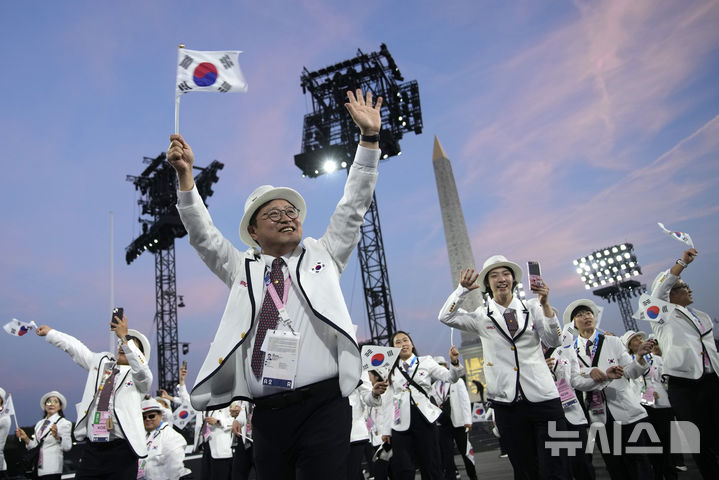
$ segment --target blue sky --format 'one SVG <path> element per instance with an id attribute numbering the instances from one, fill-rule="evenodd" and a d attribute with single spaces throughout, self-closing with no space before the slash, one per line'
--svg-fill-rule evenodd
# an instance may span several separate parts
<path id="1" fill-rule="evenodd" d="M 216 159 L 226 164 L 208 204 L 217 226 L 243 249 L 236 232 L 246 196 L 259 184 L 287 185 L 302 192 L 309 206 L 304 234 L 319 237 L 343 188 L 344 173 L 303 180 L 292 159 L 300 151 L 302 119 L 312 106 L 298 83 L 303 66 L 315 70 L 386 44 L 407 80 L 418 80 L 424 121 L 422 135 L 407 134 L 401 143 L 403 155 L 381 163 L 377 197 L 398 326 L 412 333 L 420 353 L 447 354 L 450 333 L 435 318 L 452 287 L 431 160 L 434 134 L 438 136 L 451 160 L 477 264 L 499 252 L 523 265 L 529 259 L 541 261 L 552 304 L 561 311 L 571 300 L 588 295 L 570 262 L 605 245 L 633 242 L 647 282 L 681 255 L 682 245 L 659 232 L 657 221 L 692 235 L 700 255 L 684 276 L 695 291 L 696 306 L 716 317 L 719 307 L 715 269 L 719 261 L 718 232 L 719 75 L 719 1 L 443 2 L 363 2 L 362 7 L 324 0 L 296 2 L 4 2 L 0 8 L 0 48 L 6 73 L 0 79 L 0 129 L 3 147 L 3 234 L 0 240 L 0 320 L 35 320 L 79 337 L 95 350 L 106 349 L 109 306 L 109 211 L 115 212 L 115 303 L 124 307 L 132 326 L 151 333 L 154 313 L 154 260 L 146 254 L 127 267 L 123 250 L 139 232 L 136 191 L 124 177 L 142 172 L 142 156 L 156 156 L 166 148 L 173 123 L 173 98 L 177 43 L 199 50 L 241 49 L 240 64 L 250 87 L 247 94 L 183 96 L 180 129 L 195 151 L 199 166 Z M 0 386 L 13 393 L 21 424 L 30 425 L 40 414 L 37 403 L 44 392 L 58 388 L 73 404 L 79 401 L 86 375 L 64 354 L 35 337 L 14 338 L 0 335 Z M 177 241 L 177 282 L 187 307 L 179 311 L 179 338 L 190 343 L 190 381 L 195 377 L 224 308 L 227 288 L 210 274 L 184 239 Z M 361 338 L 369 333 L 357 259 L 344 272 L 343 289 Z M 603 327 L 622 333 L 618 308 L 612 303 L 606 310 Z"/>

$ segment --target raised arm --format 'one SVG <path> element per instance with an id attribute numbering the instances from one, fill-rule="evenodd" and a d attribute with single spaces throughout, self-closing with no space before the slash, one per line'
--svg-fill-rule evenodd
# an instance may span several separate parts
<path id="1" fill-rule="evenodd" d="M 654 297 L 665 301 L 669 301 L 670 292 L 672 288 L 685 268 L 694 261 L 694 259 L 698 254 L 698 250 L 691 248 L 682 253 L 681 258 L 672 265 L 663 281 L 658 283 L 654 288 L 651 294 Z"/>
<path id="2" fill-rule="evenodd" d="M 371 203 L 377 177 L 377 168 L 380 152 L 378 142 L 361 140 L 347 179 L 343 195 L 330 219 L 328 227 L 320 241 L 332 256 L 339 272 L 343 271 L 352 253 L 360 238 L 360 228 L 364 222 L 364 215 Z M 359 88 L 356 96 L 352 91 L 347 92 L 349 100 L 345 105 L 355 123 L 359 128 L 362 136 L 371 136 L 378 135 L 381 127 L 381 113 L 382 97 L 378 97 L 376 104 L 372 107 L 372 93 L 368 91 L 365 98 Z"/>
<path id="3" fill-rule="evenodd" d="M 464 331 L 473 332 L 481 335 L 482 333 L 479 327 L 479 321 L 482 315 L 479 309 L 474 312 L 469 312 L 461 308 L 461 305 L 468 293 L 480 287 L 476 282 L 478 275 L 473 269 L 470 268 L 462 271 L 460 275 L 460 283 L 455 291 L 450 294 L 440 311 L 438 318 L 444 324 Z"/>
<path id="4" fill-rule="evenodd" d="M 93 367 L 95 354 L 81 342 L 73 336 L 63 333 L 46 325 L 42 325 L 36 329 L 36 334 L 45 338 L 47 342 L 59 348 L 69 354 L 74 362 L 83 368 L 88 371 Z"/>

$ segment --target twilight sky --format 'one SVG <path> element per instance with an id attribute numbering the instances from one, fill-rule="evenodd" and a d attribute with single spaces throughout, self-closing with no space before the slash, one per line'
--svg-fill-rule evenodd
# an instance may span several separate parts
<path id="1" fill-rule="evenodd" d="M 154 259 L 146 254 L 127 267 L 123 249 L 139 234 L 137 194 L 125 176 L 141 173 L 143 156 L 156 156 L 166 148 L 172 127 L 176 47 L 179 42 L 194 50 L 243 50 L 239 62 L 250 87 L 247 94 L 191 94 L 183 97 L 180 128 L 202 166 L 216 159 L 226 164 L 209 205 L 216 225 L 243 250 L 237 229 L 246 197 L 259 184 L 287 185 L 301 191 L 309 205 L 304 235 L 320 237 L 346 180 L 343 172 L 303 180 L 292 159 L 300 150 L 303 115 L 311 110 L 311 100 L 301 92 L 299 77 L 304 65 L 312 72 L 386 43 L 406 80 L 418 80 L 424 123 L 422 135 L 407 134 L 401 142 L 403 155 L 381 163 L 377 197 L 398 327 L 411 332 L 421 354 L 447 354 L 450 331 L 435 319 L 452 286 L 431 160 L 434 134 L 438 136 L 451 160 L 477 264 L 499 252 L 523 266 L 527 260 L 540 260 L 552 303 L 561 313 L 571 300 L 588 296 L 571 261 L 602 247 L 626 241 L 634 244 L 647 283 L 679 257 L 684 246 L 659 232 L 656 221 L 691 234 L 700 254 L 684 276 L 693 289 L 697 307 L 715 316 L 719 311 L 716 271 L 719 260 L 719 161 L 719 1 L 494 1 L 410 2 L 366 1 L 360 6 L 324 0 L 268 2 L 228 1 L 186 2 L 3 2 L 0 8 L 0 48 L 5 74 L 0 77 L 0 126 L 4 177 L 0 269 L 0 324 L 15 318 L 49 325 L 81 338 L 93 351 L 108 349 L 110 211 L 114 212 L 115 303 L 124 307 L 132 326 L 150 333 L 154 327 Z M 39 397 L 51 389 L 61 390 L 72 404 L 79 402 L 86 374 L 65 355 L 34 335 L 15 339 L 2 332 L 0 336 L 0 385 L 14 396 L 20 423 L 28 426 L 40 416 Z M 184 238 L 176 242 L 177 287 L 187 306 L 179 311 L 179 338 L 192 344 L 188 358 L 192 383 L 216 330 L 229 291 L 207 270 Z M 357 256 L 342 276 L 345 297 L 362 339 L 369 334 Z M 602 327 L 623 333 L 618 307 L 613 303 L 606 308 Z"/>

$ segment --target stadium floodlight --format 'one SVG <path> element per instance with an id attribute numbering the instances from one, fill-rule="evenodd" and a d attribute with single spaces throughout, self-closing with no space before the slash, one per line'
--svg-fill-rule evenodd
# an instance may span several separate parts
<path id="1" fill-rule="evenodd" d="M 596 289 L 593 293 L 609 302 L 616 301 L 619 306 L 625 328 L 629 330 L 637 330 L 636 322 L 632 317 L 632 310 L 629 299 L 640 295 L 645 290 L 643 285 L 631 278 L 639 276 L 642 272 L 631 243 L 623 243 L 596 250 L 586 256 L 573 260 L 573 264 L 586 290 Z"/>

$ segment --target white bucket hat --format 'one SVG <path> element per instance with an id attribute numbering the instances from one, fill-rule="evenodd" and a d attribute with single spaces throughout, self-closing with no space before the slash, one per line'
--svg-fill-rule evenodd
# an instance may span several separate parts
<path id="1" fill-rule="evenodd" d="M 442 356 L 435 356 L 434 358 L 435 362 L 441 365 L 447 365 L 447 363 L 444 357 Z"/>
<path id="2" fill-rule="evenodd" d="M 523 272 L 519 265 L 508 260 L 502 255 L 495 255 L 490 257 L 484 262 L 483 267 L 479 274 L 477 281 L 479 283 L 481 292 L 487 293 L 487 289 L 485 287 L 485 279 L 490 271 L 496 268 L 504 267 L 509 268 L 513 273 L 515 283 L 521 283 Z"/>
<path id="3" fill-rule="evenodd" d="M 128 335 L 137 338 L 142 346 L 143 353 L 146 363 L 150 361 L 151 346 L 149 341 L 146 336 L 137 330 L 133 329 L 128 329 Z"/>
<path id="4" fill-rule="evenodd" d="M 585 306 L 589 308 L 592 312 L 595 318 L 595 328 L 598 328 L 601 318 L 601 310 L 596 304 L 596 303 L 589 299 L 579 299 L 570 303 L 566 308 L 563 313 L 563 323 L 566 325 L 573 325 L 573 320 L 571 316 L 572 312 L 579 306 Z"/>
<path id="5" fill-rule="evenodd" d="M 256 210 L 267 202 L 278 199 L 282 199 L 286 200 L 299 210 L 299 216 L 300 222 L 304 222 L 306 215 L 306 204 L 302 196 L 296 190 L 286 187 L 274 187 L 271 185 L 262 185 L 253 191 L 245 202 L 244 213 L 239 228 L 239 233 L 241 240 L 251 247 L 259 247 L 248 231 L 249 222 Z"/>
<path id="6" fill-rule="evenodd" d="M 5 402 L 7 394 L 5 390 L 1 388 L 0 389 L 0 399 L 4 400 L 3 401 L 3 403 Z"/>
<path id="7" fill-rule="evenodd" d="M 161 413 L 165 410 L 159 402 L 153 398 L 141 401 L 141 407 L 142 413 L 153 411 L 157 411 Z"/>
<path id="8" fill-rule="evenodd" d="M 620 339 L 625 348 L 629 349 L 629 345 L 633 339 L 640 336 L 643 340 L 647 337 L 645 332 L 641 331 L 636 332 L 632 330 L 629 330 L 623 334 Z"/>
<path id="9" fill-rule="evenodd" d="M 59 399 L 61 406 L 61 410 L 65 410 L 67 403 L 66 399 L 60 392 L 56 391 L 50 391 L 42 396 L 40 401 L 41 409 L 44 411 L 46 401 L 51 397 L 55 397 Z"/>

